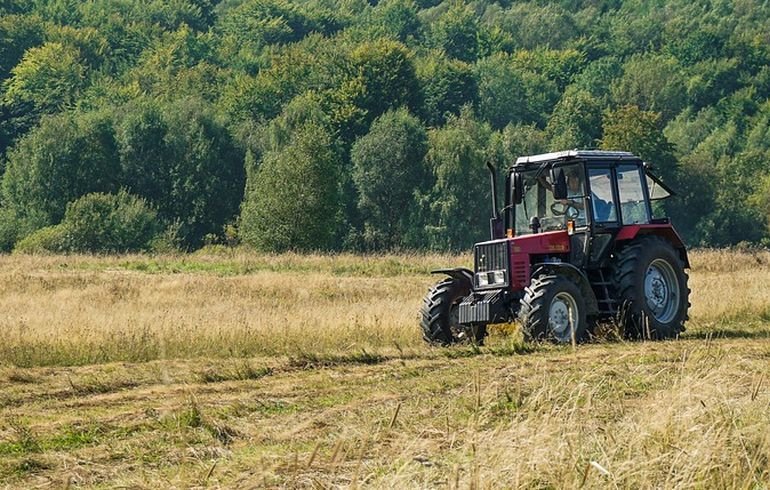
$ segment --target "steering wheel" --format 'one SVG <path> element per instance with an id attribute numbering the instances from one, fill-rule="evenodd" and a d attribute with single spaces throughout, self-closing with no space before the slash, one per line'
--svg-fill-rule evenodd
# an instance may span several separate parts
<path id="1" fill-rule="evenodd" d="M 551 212 L 556 216 L 562 216 L 566 215 L 570 219 L 576 219 L 579 215 L 579 210 L 573 203 L 573 202 L 569 200 L 565 202 L 557 201 L 553 202 L 550 207 Z"/>

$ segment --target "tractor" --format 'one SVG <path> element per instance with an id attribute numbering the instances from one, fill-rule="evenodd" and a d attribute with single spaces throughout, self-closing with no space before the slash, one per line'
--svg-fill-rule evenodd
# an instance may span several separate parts
<path id="1" fill-rule="evenodd" d="M 678 337 L 688 319 L 689 295 L 687 270 L 689 265 L 686 247 L 668 217 L 654 217 L 661 207 L 657 202 L 674 194 L 640 158 L 628 152 L 587 150 L 568 151 L 521 157 L 506 171 L 504 205 L 498 212 L 497 178 L 494 166 L 487 164 L 491 175 L 492 197 L 491 240 L 474 244 L 474 270 L 452 267 L 431 272 L 449 276 L 432 287 L 424 299 L 420 314 L 420 324 L 425 340 L 433 344 L 446 345 L 466 341 L 483 344 L 488 325 L 519 321 L 525 340 L 573 343 L 588 340 L 597 324 L 615 322 L 626 338 L 658 340 Z"/>

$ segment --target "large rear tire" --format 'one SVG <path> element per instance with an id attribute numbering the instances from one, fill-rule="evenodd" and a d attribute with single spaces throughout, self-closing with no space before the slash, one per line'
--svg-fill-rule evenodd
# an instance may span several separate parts
<path id="1" fill-rule="evenodd" d="M 459 305 L 463 298 L 470 294 L 470 288 L 465 284 L 453 278 L 447 278 L 433 286 L 425 297 L 420 313 L 420 324 L 423 334 L 423 338 L 430 343 L 445 346 L 470 340 L 481 346 L 486 335 L 486 325 L 472 326 L 460 326 L 459 321 Z"/>
<path id="2" fill-rule="evenodd" d="M 542 274 L 533 278 L 529 286 L 525 288 L 525 295 L 522 299 L 519 317 L 525 340 L 530 341 L 551 341 L 555 343 L 567 343 L 584 341 L 587 335 L 587 325 L 585 300 L 578 286 L 566 277 L 557 275 Z"/>
<path id="3" fill-rule="evenodd" d="M 684 324 L 688 318 L 689 298 L 688 278 L 683 262 L 678 253 L 669 242 L 661 237 L 650 235 L 636 240 L 621 250 L 615 258 L 614 277 L 620 308 L 618 318 L 626 337 L 633 339 L 643 339 L 658 340 L 677 337 L 684 329 Z"/>

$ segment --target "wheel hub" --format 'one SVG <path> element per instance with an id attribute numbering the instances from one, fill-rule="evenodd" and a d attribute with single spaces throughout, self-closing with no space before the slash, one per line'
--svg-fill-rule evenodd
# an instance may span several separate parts
<path id="1" fill-rule="evenodd" d="M 563 343 L 572 341 L 572 333 L 575 325 L 577 308 L 575 300 L 571 295 L 565 292 L 561 292 L 552 299 L 549 310 L 549 330 L 557 341 Z"/>
<path id="2" fill-rule="evenodd" d="M 675 316 L 677 311 L 679 294 L 679 290 L 677 278 L 672 266 L 666 261 L 661 259 L 657 259 L 649 265 L 645 274 L 644 285 L 645 298 L 648 309 L 656 320 L 662 323 L 669 323 Z"/>

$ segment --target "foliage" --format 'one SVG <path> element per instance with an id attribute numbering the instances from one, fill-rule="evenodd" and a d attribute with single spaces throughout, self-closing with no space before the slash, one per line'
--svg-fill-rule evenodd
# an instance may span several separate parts
<path id="1" fill-rule="evenodd" d="M 423 116 L 430 126 L 439 126 L 445 124 L 447 115 L 457 115 L 462 107 L 467 104 L 476 104 L 478 95 L 477 80 L 471 65 L 457 60 L 452 60 L 440 55 L 432 55 L 420 60 L 417 66 L 417 75 L 422 88 Z"/>
<path id="2" fill-rule="evenodd" d="M 660 124 L 661 117 L 659 113 L 644 111 L 636 106 L 626 106 L 614 111 L 605 113 L 603 121 L 603 137 L 601 143 L 602 148 L 609 150 L 627 150 L 637 155 L 646 161 L 654 165 L 662 177 L 674 177 L 676 161 L 673 152 L 673 147 L 666 139 L 661 129 Z"/>
<path id="3" fill-rule="evenodd" d="M 149 207 L 145 201 L 124 191 L 114 194 L 93 193 L 85 195 L 68 205 L 64 219 L 60 224 L 41 228 L 18 243 L 14 251 L 22 253 L 98 252 L 103 253 L 121 253 L 145 250 L 158 231 L 157 213 Z"/>
<path id="4" fill-rule="evenodd" d="M 404 108 L 435 135 L 450 134 L 461 119 L 468 128 L 488 128 L 489 134 L 471 144 L 502 168 L 521 154 L 600 145 L 642 153 L 680 194 L 666 204 L 686 242 L 707 244 L 770 241 L 770 230 L 749 223 L 764 221 L 761 192 L 768 170 L 754 163 L 768 160 L 767 102 L 770 97 L 770 6 L 757 2 L 540 1 L 536 2 L 432 0 L 179 0 L 9 1 L 0 4 L 0 175 L 3 179 L 0 206 L 1 250 L 41 227 L 58 224 L 68 203 L 88 192 L 114 192 L 121 187 L 149 202 L 168 231 L 169 242 L 189 249 L 221 238 L 223 227 L 254 201 L 244 200 L 245 172 L 256 175 L 264 162 L 277 160 L 296 144 L 296 132 L 310 123 L 323 128 L 333 150 L 335 190 L 341 197 L 333 225 L 334 245 L 319 242 L 318 248 L 352 249 L 363 245 L 369 210 L 353 180 L 353 147 L 382 115 Z M 417 214 L 400 240 L 419 246 L 458 246 L 454 239 L 428 241 L 422 234 L 425 229 L 444 230 L 452 236 L 470 236 L 486 228 L 486 211 L 478 221 L 450 220 L 419 178 L 403 186 L 418 199 Z M 485 208 L 485 190 L 464 196 L 463 206 Z M 420 173 L 420 159 L 409 162 L 410 172 Z M 467 151 L 458 142 L 445 151 Z"/>
<path id="5" fill-rule="evenodd" d="M 67 252 L 72 242 L 70 239 L 69 231 L 66 226 L 60 224 L 44 227 L 39 229 L 18 242 L 13 250 L 17 253 L 28 254 L 40 254 L 63 253 Z"/>
<path id="6" fill-rule="evenodd" d="M 429 133 L 429 149 L 425 159 L 434 176 L 435 184 L 429 195 L 428 204 L 433 220 L 426 226 L 430 247 L 456 250 L 470 247 L 475 242 L 486 236 L 488 229 L 483 225 L 488 223 L 490 213 L 488 207 L 482 204 L 490 202 L 488 182 L 488 172 L 485 166 L 490 157 L 489 149 L 492 130 L 488 125 L 475 121 L 472 111 L 466 109 L 457 117 L 452 117 L 444 128 L 434 130 Z"/>
<path id="7" fill-rule="evenodd" d="M 623 65 L 623 75 L 612 86 L 612 95 L 616 103 L 620 105 L 631 104 L 639 106 L 642 110 L 660 112 L 664 121 L 671 119 L 685 107 L 687 95 L 685 81 L 678 60 L 672 57 L 663 55 L 635 55 Z"/>
<path id="8" fill-rule="evenodd" d="M 9 154 L 8 165 L 2 181 L 3 204 L 17 216 L 25 230 L 58 223 L 63 218 L 66 205 L 84 194 L 91 192 L 109 192 L 115 190 L 118 184 L 119 172 L 115 139 L 110 117 L 101 113 L 81 114 L 76 112 L 43 118 L 41 125 L 21 140 Z"/>
<path id="9" fill-rule="evenodd" d="M 313 122 L 307 122 L 294 130 L 288 143 L 281 148 L 272 150 L 266 153 L 257 171 L 252 176 L 254 181 L 247 184 L 249 191 L 245 198 L 241 216 L 241 232 L 243 240 L 261 250 L 274 251 L 290 250 L 303 251 L 332 249 L 340 219 L 339 158 L 332 135 L 327 129 Z"/>
<path id="10" fill-rule="evenodd" d="M 364 216 L 364 240 L 371 249 L 389 248 L 403 244 L 404 236 L 418 218 L 414 193 L 426 190 L 427 173 L 423 161 L 427 148 L 427 134 L 419 121 L 404 109 L 386 113 L 374 122 L 369 133 L 355 142 L 352 149 L 353 179 L 359 194 L 358 205 Z"/>
<path id="11" fill-rule="evenodd" d="M 507 54 L 499 53 L 479 61 L 476 66 L 479 88 L 479 116 L 496 128 L 501 129 L 510 123 L 530 123 L 545 124 L 546 115 L 550 112 L 558 97 L 557 85 L 543 76 L 520 67 L 514 58 Z"/>
<path id="12" fill-rule="evenodd" d="M 451 1 L 448 10 L 434 22 L 430 25 L 430 39 L 433 46 L 443 51 L 449 57 L 468 62 L 476 60 L 477 50 L 478 29 L 476 16 L 470 7 L 461 1 Z"/>
<path id="13" fill-rule="evenodd" d="M 404 106 L 414 110 L 419 108 L 419 84 L 410 52 L 403 44 L 393 41 L 382 41 L 362 44 L 351 53 L 352 68 L 356 76 L 361 80 L 363 91 L 355 104 L 367 112 L 367 119 L 371 121 L 389 109 Z"/>
<path id="14" fill-rule="evenodd" d="M 75 48 L 58 43 L 47 43 L 42 46 L 27 50 L 21 62 L 11 70 L 12 74 L 5 85 L 5 98 L 7 103 L 29 103 L 42 112 L 53 112 L 72 106 L 79 92 L 84 85 L 86 73 L 86 67 L 81 64 L 79 51 Z"/>
<path id="15" fill-rule="evenodd" d="M 169 129 L 164 142 L 169 153 L 168 170 L 170 174 L 170 187 L 164 195 L 159 210 L 167 217 L 172 217 L 181 221 L 181 235 L 186 245 L 197 248 L 205 235 L 210 233 L 219 234 L 225 224 L 236 216 L 243 197 L 245 174 L 243 166 L 243 153 L 237 146 L 222 120 L 204 102 L 188 99 L 184 99 L 164 107 L 164 117 Z"/>
<path id="16" fill-rule="evenodd" d="M 599 101 L 586 91 L 578 89 L 566 91 L 555 108 L 546 128 L 546 132 L 550 141 L 550 145 L 553 150 L 572 148 L 594 148 L 601 135 L 601 106 Z"/>
<path id="17" fill-rule="evenodd" d="M 116 194 L 107 194 L 95 193 L 86 195 L 68 205 L 63 222 L 59 225 L 68 229 L 70 242 L 69 250 L 80 252 L 129 252 L 145 250 L 158 231 L 157 213 L 149 207 L 146 201 L 122 190 Z"/>

